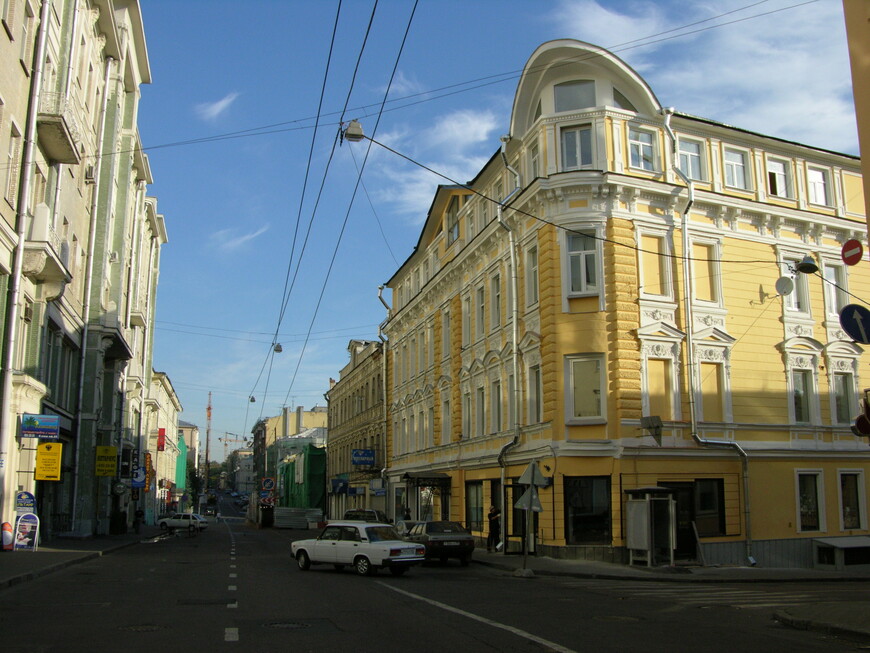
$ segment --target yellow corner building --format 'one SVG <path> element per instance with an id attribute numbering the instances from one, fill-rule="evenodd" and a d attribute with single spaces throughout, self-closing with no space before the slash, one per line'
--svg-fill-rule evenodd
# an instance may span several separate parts
<path id="1" fill-rule="evenodd" d="M 459 519 L 484 539 L 489 505 L 500 506 L 506 551 L 641 564 L 667 564 L 675 561 L 793 567 L 870 564 L 867 506 L 870 438 L 852 433 L 870 378 L 860 332 L 862 311 L 839 318 L 844 306 L 870 300 L 870 264 L 865 253 L 858 265 L 845 265 L 841 251 L 850 239 L 867 244 L 867 231 L 860 159 L 691 116 L 661 106 L 648 84 L 618 57 L 600 48 L 570 39 L 541 44 L 526 64 L 514 97 L 509 136 L 471 183 L 439 186 L 415 250 L 388 283 L 393 300 L 386 322 L 388 507 L 396 517 Z M 529 487 L 518 482 L 533 462 L 546 479 L 537 490 L 540 513 L 514 507 Z"/>

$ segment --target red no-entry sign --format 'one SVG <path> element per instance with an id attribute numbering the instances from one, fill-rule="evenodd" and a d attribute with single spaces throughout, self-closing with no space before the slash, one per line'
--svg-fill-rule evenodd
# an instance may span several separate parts
<path id="1" fill-rule="evenodd" d="M 863 258 L 863 246 L 860 241 L 853 239 L 849 239 L 843 246 L 841 253 L 841 258 L 845 264 L 851 266 L 857 264 Z"/>

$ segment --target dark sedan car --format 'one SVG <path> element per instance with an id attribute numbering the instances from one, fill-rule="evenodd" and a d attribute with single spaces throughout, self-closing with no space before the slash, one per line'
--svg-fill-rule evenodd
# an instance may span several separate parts
<path id="1" fill-rule="evenodd" d="M 416 524 L 405 538 L 407 540 L 424 544 L 426 551 L 425 555 L 427 559 L 438 559 L 443 563 L 449 558 L 457 558 L 463 566 L 467 566 L 471 560 L 474 547 L 474 538 L 460 523 L 452 521 L 430 521 Z"/>

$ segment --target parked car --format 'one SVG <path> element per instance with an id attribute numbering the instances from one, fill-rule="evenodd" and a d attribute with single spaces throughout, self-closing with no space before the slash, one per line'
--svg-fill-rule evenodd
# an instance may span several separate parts
<path id="1" fill-rule="evenodd" d="M 291 551 L 300 570 L 306 571 L 314 564 L 332 564 L 337 570 L 351 564 L 359 575 L 373 575 L 382 567 L 388 568 L 393 575 L 398 576 L 403 574 L 412 566 L 423 563 L 426 547 L 401 540 L 392 525 L 381 523 L 362 523 L 358 521 L 340 521 L 329 523 L 317 538 L 297 541 L 291 544 Z"/>
<path id="2" fill-rule="evenodd" d="M 379 510 L 369 509 L 350 509 L 345 512 L 343 518 L 344 521 L 353 520 L 384 523 L 382 524 L 388 524 L 389 520 L 383 512 Z"/>
<path id="3" fill-rule="evenodd" d="M 401 520 L 396 522 L 395 528 L 398 533 L 403 539 L 407 539 L 407 536 L 413 527 L 421 522 L 414 520 Z"/>
<path id="4" fill-rule="evenodd" d="M 158 525 L 162 530 L 175 529 L 189 529 L 195 526 L 200 531 L 205 530 L 208 525 L 207 520 L 201 515 L 194 513 L 176 513 L 158 520 Z"/>
<path id="5" fill-rule="evenodd" d="M 424 545 L 426 559 L 438 559 L 442 562 L 446 562 L 448 558 L 458 558 L 462 566 L 467 566 L 471 560 L 474 547 L 474 537 L 460 523 L 452 521 L 430 521 L 417 523 L 410 531 L 406 537 L 408 541 Z"/>

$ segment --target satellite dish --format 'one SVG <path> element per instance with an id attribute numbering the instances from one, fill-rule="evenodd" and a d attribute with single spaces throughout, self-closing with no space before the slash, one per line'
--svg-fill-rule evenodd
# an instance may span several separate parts
<path id="1" fill-rule="evenodd" d="M 787 276 L 783 276 L 778 279 L 775 284 L 775 288 L 778 295 L 783 296 L 788 295 L 793 292 L 794 288 L 794 282 L 791 278 Z"/>

